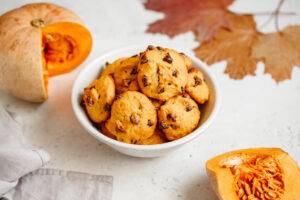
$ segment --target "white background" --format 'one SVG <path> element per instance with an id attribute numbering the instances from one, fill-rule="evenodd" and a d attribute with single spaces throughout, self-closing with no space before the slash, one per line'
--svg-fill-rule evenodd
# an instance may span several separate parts
<path id="1" fill-rule="evenodd" d="M 186 49 L 190 51 L 198 45 L 192 33 L 181 34 L 172 39 L 164 35 L 144 33 L 148 24 L 163 17 L 163 14 L 145 10 L 140 0 L 93 0 L 71 1 L 63 0 L 53 2 L 69 8 L 82 17 L 93 34 L 94 44 L 93 50 L 86 62 L 74 71 L 68 74 L 51 78 L 49 87 L 50 97 L 48 101 L 42 104 L 32 104 L 21 101 L 0 92 L 0 102 L 9 110 L 22 119 L 24 124 L 24 134 L 30 144 L 43 148 L 51 154 L 52 158 L 47 167 L 79 171 L 97 174 L 106 174 L 114 176 L 114 190 L 113 199 L 118 200 L 160 199 L 173 200 L 181 199 L 190 200 L 198 199 L 203 200 L 216 200 L 205 173 L 205 162 L 210 158 L 225 151 L 251 147 L 280 147 L 289 152 L 292 157 L 300 163 L 300 69 L 295 67 L 291 79 L 278 84 L 268 75 L 263 74 L 264 69 L 263 64 L 259 64 L 256 77 L 246 77 L 240 81 L 231 80 L 223 72 L 226 62 L 222 62 L 212 66 L 211 70 L 218 79 L 222 93 L 222 106 L 217 118 L 210 128 L 197 139 L 172 154 L 165 157 L 152 159 L 141 159 L 125 156 L 100 143 L 85 132 L 77 122 L 72 112 L 70 101 L 70 93 L 73 81 L 80 70 L 85 64 L 103 53 L 128 45 L 146 43 L 159 43 Z M 238 0 L 229 8 L 236 12 L 274 11 L 277 1 L 270 0 L 256 1 Z M 30 1 L 8 0 L 0 0 L 0 14 Z M 300 23 L 299 16 L 281 16 L 280 21 L 281 27 L 291 24 Z M 284 5 L 284 10 L 291 11 L 300 10 L 300 4 L 287 1 Z M 260 30 L 267 32 L 274 30 L 274 23 L 272 22 Z M 264 22 L 268 16 L 255 17 L 259 26 Z"/>

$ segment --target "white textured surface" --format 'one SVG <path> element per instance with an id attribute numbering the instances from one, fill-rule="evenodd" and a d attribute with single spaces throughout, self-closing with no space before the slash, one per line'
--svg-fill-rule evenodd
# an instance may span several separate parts
<path id="1" fill-rule="evenodd" d="M 70 102 L 70 90 L 74 79 L 80 68 L 66 75 L 55 77 L 50 80 L 50 99 L 45 103 L 40 105 L 27 103 L 13 98 L 5 94 L 0 94 L 0 101 L 11 111 L 22 117 L 25 125 L 24 133 L 29 142 L 48 151 L 53 158 L 47 167 L 51 167 L 97 174 L 106 174 L 114 176 L 114 200 L 160 199 L 173 200 L 179 199 L 192 200 L 196 199 L 207 200 L 215 200 L 216 198 L 208 182 L 204 169 L 206 160 L 222 152 L 240 148 L 265 146 L 270 147 L 280 147 L 287 151 L 300 163 L 300 69 L 294 67 L 292 79 L 278 84 L 267 75 L 263 74 L 263 64 L 259 65 L 256 77 L 247 77 L 241 81 L 230 80 L 223 72 L 226 62 L 222 62 L 212 67 L 211 70 L 219 80 L 223 96 L 223 100 L 220 112 L 214 124 L 197 140 L 185 146 L 169 156 L 155 159 L 142 159 L 127 157 L 98 142 L 84 131 L 77 122 L 72 112 Z M 183 34 L 171 39 L 166 36 L 157 34 L 145 34 L 147 24 L 162 17 L 164 15 L 144 10 L 140 0 L 105 0 L 65 1 L 53 1 L 73 10 L 81 16 L 93 33 L 94 41 L 94 48 L 87 62 L 108 51 L 123 46 L 135 44 L 155 42 L 191 50 L 198 45 L 191 33 Z M 0 13 L 30 1 L 0 0 L 1 6 Z M 243 0 L 236 3 L 230 8 L 235 11 L 251 12 L 246 8 L 253 8 L 254 1 L 248 1 L 249 5 Z M 282 17 L 279 22 L 283 25 L 300 22 L 299 17 Z M 263 1 L 266 3 L 259 3 L 257 9 L 270 10 L 274 7 L 274 1 Z M 295 10 L 300 10 L 298 2 Z M 269 31 L 273 28 L 267 28 L 263 31 Z M 257 23 L 263 23 L 263 19 Z"/>

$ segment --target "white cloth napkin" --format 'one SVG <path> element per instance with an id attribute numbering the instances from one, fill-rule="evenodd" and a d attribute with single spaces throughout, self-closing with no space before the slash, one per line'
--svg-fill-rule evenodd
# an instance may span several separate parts
<path id="1" fill-rule="evenodd" d="M 51 169 L 38 169 L 45 165 L 50 160 L 50 156 L 44 150 L 35 148 L 27 145 L 22 136 L 22 123 L 0 104 L 0 198 L 4 197 L 10 200 L 78 200 L 110 200 L 112 197 L 112 185 L 113 179 L 111 176 L 93 175 L 83 173 Z"/>

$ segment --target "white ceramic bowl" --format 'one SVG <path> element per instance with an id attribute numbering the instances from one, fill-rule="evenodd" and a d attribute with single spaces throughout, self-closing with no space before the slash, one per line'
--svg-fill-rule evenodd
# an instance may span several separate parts
<path id="1" fill-rule="evenodd" d="M 81 97 L 83 90 L 87 85 L 98 77 L 101 70 L 105 64 L 105 62 L 112 62 L 118 58 L 133 55 L 145 50 L 147 46 L 131 46 L 133 47 L 124 48 L 108 53 L 99 57 L 85 67 L 79 74 L 73 85 L 71 98 L 73 110 L 79 122 L 89 134 L 93 136 L 98 140 L 108 145 L 119 152 L 136 157 L 157 157 L 165 155 L 170 152 L 177 149 L 183 145 L 191 141 L 201 135 L 214 120 L 218 111 L 220 103 L 220 96 L 218 87 L 215 79 L 208 69 L 207 65 L 195 57 L 190 55 L 194 66 L 200 68 L 204 75 L 211 92 L 210 99 L 201 110 L 201 117 L 200 126 L 191 133 L 180 139 L 167 143 L 155 145 L 136 145 L 123 143 L 112 139 L 104 135 L 92 125 L 83 109 L 80 105 Z"/>

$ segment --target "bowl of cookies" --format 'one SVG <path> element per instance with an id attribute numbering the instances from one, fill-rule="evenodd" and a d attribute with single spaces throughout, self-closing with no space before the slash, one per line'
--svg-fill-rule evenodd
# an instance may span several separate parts
<path id="1" fill-rule="evenodd" d="M 220 95 L 216 81 L 205 64 L 195 57 L 174 49 L 150 45 L 148 46 L 136 46 L 120 49 L 101 56 L 86 66 L 79 74 L 73 85 L 71 98 L 73 110 L 79 122 L 89 134 L 118 151 L 127 155 L 138 157 L 155 157 L 162 156 L 199 137 L 215 119 L 220 103 Z"/>

